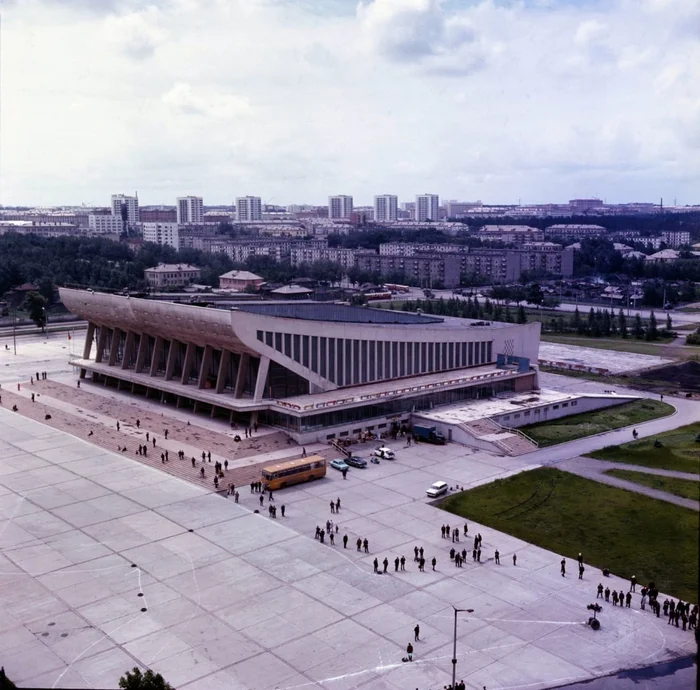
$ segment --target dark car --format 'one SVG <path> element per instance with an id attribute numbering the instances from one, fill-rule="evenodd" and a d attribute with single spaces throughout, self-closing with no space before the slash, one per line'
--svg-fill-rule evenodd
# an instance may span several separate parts
<path id="1" fill-rule="evenodd" d="M 367 461 L 360 457 L 355 456 L 345 457 L 346 464 L 356 468 L 367 468 Z"/>

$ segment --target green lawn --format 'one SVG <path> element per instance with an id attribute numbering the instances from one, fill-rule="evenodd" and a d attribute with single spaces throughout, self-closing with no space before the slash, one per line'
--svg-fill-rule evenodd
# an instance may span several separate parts
<path id="1" fill-rule="evenodd" d="M 549 446 L 639 423 L 671 414 L 675 410 L 671 405 L 650 399 L 644 399 L 617 406 L 579 414 L 555 420 L 528 425 L 518 428 L 543 447 Z"/>
<path id="2" fill-rule="evenodd" d="M 698 588 L 698 535 L 700 516 L 696 511 L 603 484 L 552 468 L 540 468 L 453 495 L 442 502 L 443 509 L 467 519 L 492 527 L 571 559 L 569 566 L 570 577 L 577 577 L 575 560 L 578 553 L 582 553 L 585 561 L 601 569 L 607 567 L 618 576 L 629 578 L 633 573 L 642 584 L 653 579 L 661 591 L 686 600 L 696 601 Z M 589 570 L 584 576 L 591 584 L 591 594 L 602 576 L 599 572 Z M 510 563 L 510 554 L 501 554 L 502 563 Z M 551 565 L 555 576 L 558 572 L 558 562 Z M 519 562 L 526 566 L 523 555 Z M 495 542 L 490 548 L 499 548 Z"/>
<path id="3" fill-rule="evenodd" d="M 627 464 L 692 473 L 700 473 L 700 442 L 695 441 L 696 436 L 700 433 L 700 421 L 687 426 L 638 441 L 615 446 L 609 446 L 588 454 L 589 457 Z M 657 437 L 661 441 L 662 447 L 654 448 L 654 441 Z"/>
<path id="4" fill-rule="evenodd" d="M 604 474 L 645 486 L 657 490 L 666 492 L 681 497 L 697 501 L 700 500 L 700 481 L 676 478 L 622 469 L 611 469 L 605 471 Z"/>

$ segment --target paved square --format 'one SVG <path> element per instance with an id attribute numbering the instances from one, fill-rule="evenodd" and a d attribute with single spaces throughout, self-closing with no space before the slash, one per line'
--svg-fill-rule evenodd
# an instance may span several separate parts
<path id="1" fill-rule="evenodd" d="M 453 445 L 404 449 L 397 444 L 398 460 L 350 472 L 346 481 L 332 469 L 324 480 L 276 493 L 276 505 L 285 504 L 287 517 L 271 520 L 245 486 L 238 503 L 0 408 L 0 656 L 8 674 L 20 686 L 116 688 L 120 676 L 135 665 L 160 671 L 178 690 L 333 688 L 412 689 L 441 688 L 451 681 L 453 606 L 475 609 L 459 618 L 457 674 L 472 688 L 544 688 L 693 652 L 693 637 L 640 610 L 638 594 L 631 609 L 604 608 L 601 631 L 594 632 L 584 624 L 600 577 L 590 566 L 583 581 L 559 576 L 559 556 L 476 524 L 469 524 L 469 535 L 482 532 L 484 563 L 455 568 L 448 557 L 451 541 L 440 539 L 440 525 L 451 517 L 426 503 L 423 490 L 437 478 L 467 487 L 527 466 L 527 458 L 499 458 Z M 335 547 L 313 540 L 315 528 L 331 518 L 339 524 Z M 417 622 L 421 629 L 413 663 L 401 662 Z M 422 574 L 413 561 L 413 546 L 423 547 L 429 565 Z M 373 575 L 373 558 L 390 561 L 387 575 Z M 355 550 L 357 536 L 369 539 L 369 555 Z M 394 559 L 404 554 L 407 571 L 394 573 Z M 341 497 L 340 514 L 330 515 L 329 502 Z M 493 564 L 493 549 L 500 549 L 503 566 Z M 627 590 L 626 583 L 611 577 L 610 585 Z M 458 545 L 471 551 L 471 536 Z M 436 573 L 429 564 L 433 556 L 438 560 Z M 348 533 L 348 549 L 343 549 L 342 536 Z"/>

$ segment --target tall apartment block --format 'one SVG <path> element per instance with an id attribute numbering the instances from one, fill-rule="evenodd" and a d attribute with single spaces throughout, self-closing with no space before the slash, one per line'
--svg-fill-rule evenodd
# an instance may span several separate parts
<path id="1" fill-rule="evenodd" d="M 178 251 L 180 247 L 179 228 L 177 223 L 169 222 L 147 222 L 143 224 L 143 238 L 144 242 L 170 246 Z"/>
<path id="2" fill-rule="evenodd" d="M 330 196 L 328 206 L 328 215 L 329 219 L 349 219 L 353 211 L 353 197 L 346 195 L 339 195 L 337 196 Z"/>
<path id="3" fill-rule="evenodd" d="M 203 213 L 203 201 L 202 197 L 193 196 L 177 197 L 176 210 L 176 222 L 179 224 L 198 224 L 202 223 Z"/>
<path id="4" fill-rule="evenodd" d="M 435 221 L 439 220 L 439 196 L 434 194 L 424 194 L 416 196 L 415 215 L 415 220 L 420 222 L 422 221 L 431 220 Z"/>
<path id="5" fill-rule="evenodd" d="M 374 222 L 389 222 L 396 221 L 398 216 L 398 196 L 385 194 L 375 196 L 374 201 Z"/>
<path id="6" fill-rule="evenodd" d="M 121 194 L 115 194 L 111 196 L 111 207 L 112 215 L 121 218 L 122 216 L 122 208 L 125 207 L 127 215 L 127 224 L 134 224 L 140 222 L 138 197 Z"/>
<path id="7" fill-rule="evenodd" d="M 238 222 L 255 221 L 260 221 L 262 218 L 262 206 L 260 197 L 248 196 L 236 198 L 236 217 Z"/>

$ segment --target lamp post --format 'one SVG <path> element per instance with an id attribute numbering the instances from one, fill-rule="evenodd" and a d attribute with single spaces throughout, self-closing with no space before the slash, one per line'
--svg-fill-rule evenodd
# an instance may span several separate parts
<path id="1" fill-rule="evenodd" d="M 457 644 L 457 623 L 458 613 L 465 612 L 472 613 L 474 609 L 459 609 L 453 606 L 454 614 L 454 623 L 453 646 L 453 654 L 452 663 L 453 667 L 452 672 L 452 688 L 456 687 L 456 676 L 457 654 L 456 650 Z"/>

